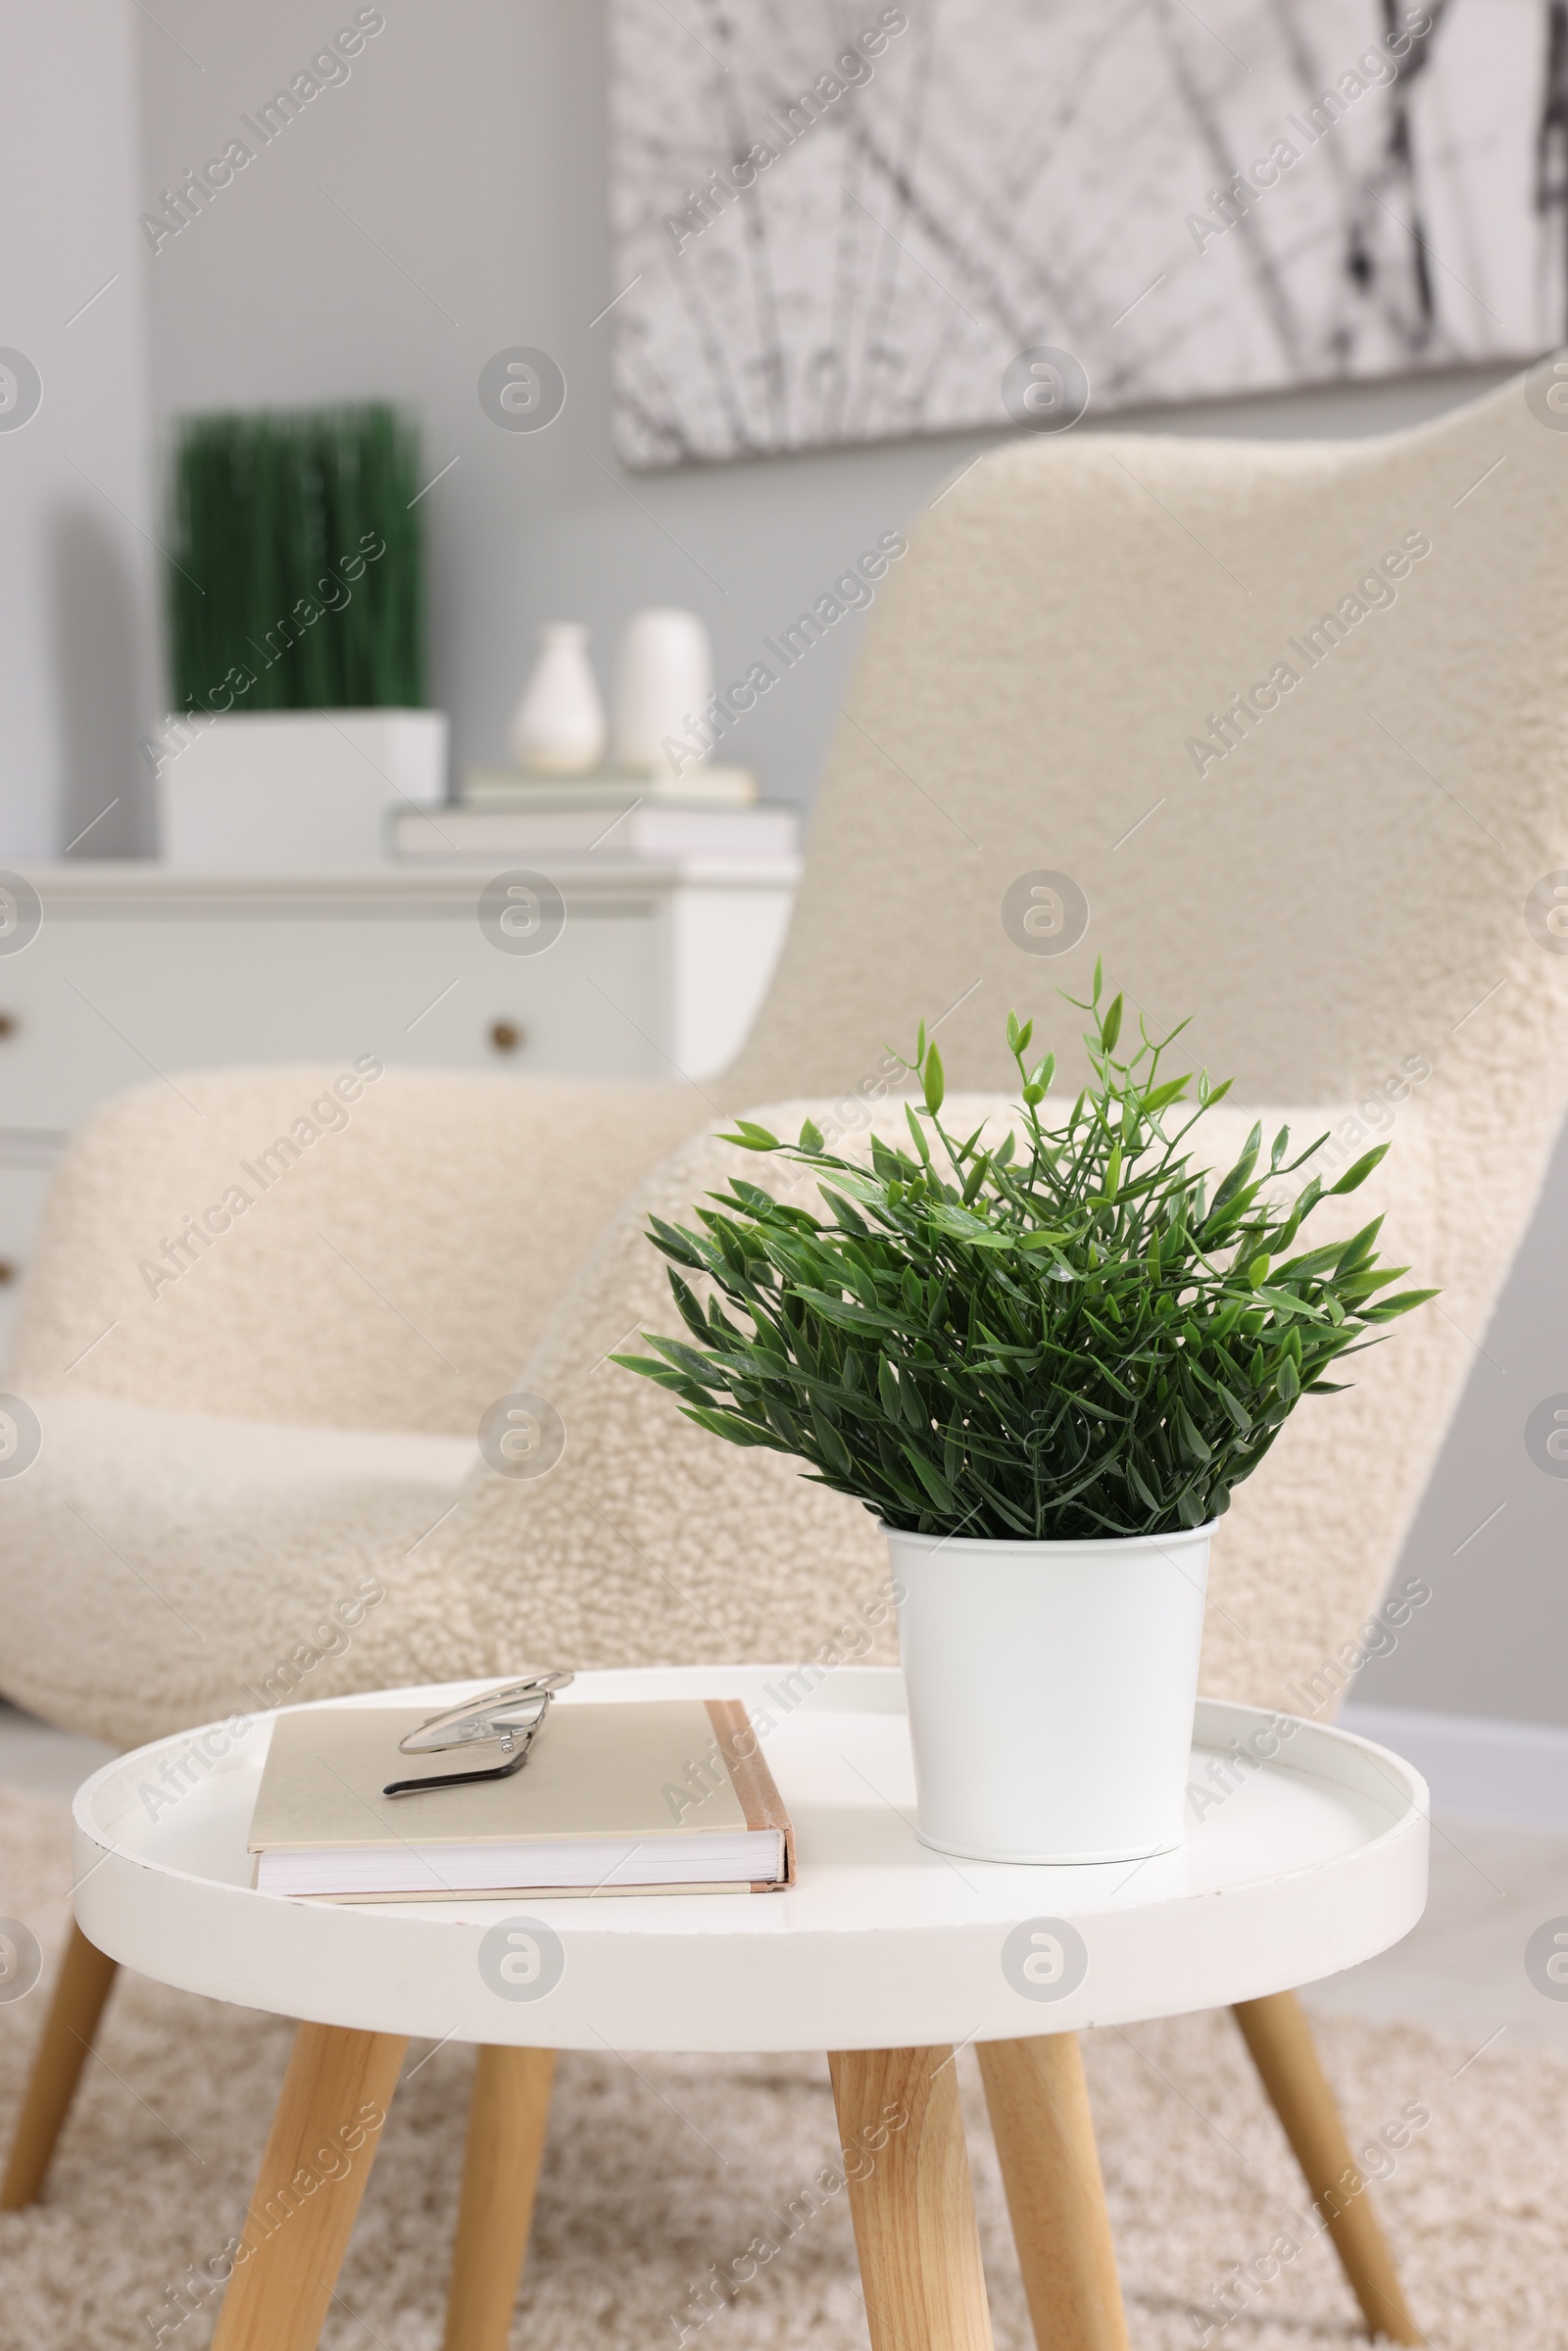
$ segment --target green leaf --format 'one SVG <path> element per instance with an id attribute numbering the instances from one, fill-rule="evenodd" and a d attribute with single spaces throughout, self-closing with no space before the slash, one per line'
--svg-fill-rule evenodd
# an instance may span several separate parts
<path id="1" fill-rule="evenodd" d="M 1271 1285 L 1258 1285 L 1252 1296 L 1278 1313 L 1313 1320 L 1324 1320 L 1323 1310 L 1307 1302 L 1295 1293 L 1286 1291 Z"/>
<path id="2" fill-rule="evenodd" d="M 922 1072 L 923 1099 L 927 1109 L 934 1115 L 940 1110 L 945 1095 L 945 1076 L 940 1052 L 933 1043 L 926 1053 Z"/>
<path id="3" fill-rule="evenodd" d="M 737 1118 L 734 1123 L 734 1131 L 720 1135 L 719 1140 L 751 1151 L 774 1151 L 783 1148 L 777 1139 L 764 1127 L 743 1118 Z"/>
<path id="4" fill-rule="evenodd" d="M 1329 1187 L 1324 1197 L 1333 1197 L 1347 1195 L 1359 1187 L 1387 1153 L 1389 1146 L 1386 1142 L 1363 1154 L 1336 1183 Z"/>
<path id="5" fill-rule="evenodd" d="M 1118 993 L 1100 1024 L 1101 1045 L 1107 1054 L 1113 1050 L 1119 1038 L 1123 1013 L 1123 997 Z"/>
<path id="6" fill-rule="evenodd" d="M 1240 1157 L 1226 1176 L 1213 1196 L 1207 1222 L 1211 1225 L 1248 1183 L 1258 1154 L 1261 1143 L 1261 1124 L 1254 1123 Z"/>
<path id="7" fill-rule="evenodd" d="M 857 1236 L 870 1238 L 872 1229 L 848 1200 L 824 1184 L 818 1187 L 819 1194 L 840 1225 Z"/>
<path id="8" fill-rule="evenodd" d="M 930 1497 L 941 1509 L 948 1510 L 954 1506 L 954 1494 L 935 1465 L 927 1460 L 921 1451 L 906 1445 L 904 1449 L 905 1458 L 912 1469 Z"/>
<path id="9" fill-rule="evenodd" d="M 1206 1464 L 1211 1457 L 1212 1448 L 1204 1441 L 1184 1404 L 1178 1402 L 1174 1408 L 1171 1418 L 1179 1442 L 1190 1459 L 1200 1464 Z"/>
<path id="10" fill-rule="evenodd" d="M 1390 1319 L 1409 1311 L 1441 1294 L 1439 1289 L 1422 1289 L 1399 1293 L 1378 1301 L 1370 1309 L 1369 1318 L 1379 1320 Z"/>
<path id="11" fill-rule="evenodd" d="M 619 1366 L 635 1372 L 687 1397 L 707 1401 L 707 1389 L 664 1362 L 625 1353 L 612 1353 L 609 1359 Z"/>
<path id="12" fill-rule="evenodd" d="M 1126 1465 L 1129 1481 L 1147 1508 L 1157 1513 L 1160 1507 L 1159 1501 L 1141 1471 L 1135 1455 L 1129 1455 Z"/>
<path id="13" fill-rule="evenodd" d="M 786 1452 L 796 1449 L 784 1444 L 768 1430 L 759 1428 L 734 1413 L 703 1407 L 682 1405 L 682 1410 L 685 1417 L 711 1433 L 739 1446 L 762 1447 Z"/>
<path id="14" fill-rule="evenodd" d="M 822 1152 L 824 1146 L 824 1139 L 822 1133 L 808 1116 L 801 1127 L 798 1148 L 804 1152 L 814 1154 Z"/>

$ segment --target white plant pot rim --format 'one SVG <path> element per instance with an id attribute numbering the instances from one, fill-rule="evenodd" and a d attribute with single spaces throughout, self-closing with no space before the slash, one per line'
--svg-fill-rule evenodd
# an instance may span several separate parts
<path id="1" fill-rule="evenodd" d="M 1171 1533 L 1044 1540 L 913 1534 L 887 1528 L 913 1754 L 920 1842 L 940 1852 L 995 1863 L 1078 1865 L 1141 1860 L 1181 1843 L 1211 1534 L 1203 1525 Z"/>
<path id="2" fill-rule="evenodd" d="M 1169 1533 L 1061 1539 L 1035 1539 L 1026 1537 L 973 1538 L 923 1534 L 895 1527 L 884 1521 L 876 1522 L 883 1533 L 905 1543 L 927 1544 L 932 1548 L 948 1548 L 973 1555 L 1027 1552 L 1046 1554 L 1079 1553 L 1096 1550 L 1122 1553 L 1135 1546 L 1168 1547 L 1192 1544 L 1210 1537 L 1221 1522 L 1217 1518 L 1194 1528 L 1184 1528 Z"/>

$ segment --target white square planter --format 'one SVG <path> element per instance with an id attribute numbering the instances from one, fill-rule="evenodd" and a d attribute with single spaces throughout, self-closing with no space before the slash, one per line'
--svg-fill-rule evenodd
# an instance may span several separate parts
<path id="1" fill-rule="evenodd" d="M 388 808 L 436 806 L 446 797 L 449 719 L 437 710 L 373 709 L 353 710 L 284 710 L 171 718 L 161 732 L 165 757 L 158 776 L 161 855 L 172 865 L 208 872 L 274 873 L 362 870 L 384 865 L 383 826 Z"/>

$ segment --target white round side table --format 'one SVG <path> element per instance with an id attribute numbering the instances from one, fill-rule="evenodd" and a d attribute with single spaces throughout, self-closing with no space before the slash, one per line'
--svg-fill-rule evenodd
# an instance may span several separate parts
<path id="1" fill-rule="evenodd" d="M 177 1987 L 303 2020 L 215 2338 L 215 2351 L 311 2351 L 318 2335 L 410 2035 L 480 2044 L 445 2351 L 502 2351 L 523 2259 L 556 2050 L 827 2051 L 874 2351 L 987 2351 L 991 2341 L 952 2055 L 976 2041 L 1038 2340 L 1079 2351 L 1121 2351 L 1127 2340 L 1075 2032 L 1232 2003 L 1318 2195 L 1334 2178 L 1311 2179 L 1334 2154 L 1298 2057 L 1266 2020 L 1278 1995 L 1380 1952 L 1416 1923 L 1427 1891 L 1426 1788 L 1408 1764 L 1353 1736 L 1302 1723 L 1266 1763 L 1248 1742 L 1274 1718 L 1227 1702 L 1199 1702 L 1192 1780 L 1206 1795 L 1183 1849 L 1137 1864 L 1031 1868 L 949 1859 L 917 1843 L 903 1678 L 897 1670 L 851 1666 L 646 1670 L 581 1674 L 560 1705 L 664 1696 L 737 1696 L 774 1719 L 764 1752 L 796 1826 L 799 1884 L 780 1893 L 341 1904 L 257 1893 L 245 1842 L 271 1720 L 226 1742 L 192 1731 L 120 1757 L 84 1783 L 75 1799 L 76 1921 L 107 1957 Z M 1357 2174 L 1335 2235 L 1362 2301 L 1380 2296 L 1386 2332 L 1404 2312 Z M 468 1683 L 371 1694 L 339 1703 L 445 1706 L 486 1684 Z"/>

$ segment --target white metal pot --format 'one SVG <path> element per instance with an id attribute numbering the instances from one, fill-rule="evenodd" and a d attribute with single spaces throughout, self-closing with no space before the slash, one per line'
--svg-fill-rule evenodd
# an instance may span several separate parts
<path id="1" fill-rule="evenodd" d="M 887 1528 L 909 1714 L 921 1842 L 969 1858 L 1021 1863 L 1085 1863 L 1144 1858 L 1181 1843 L 1211 1526 L 1169 1535 L 1039 1543 L 922 1536 Z"/>

